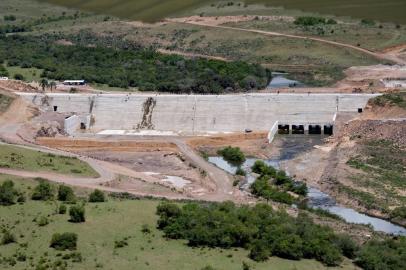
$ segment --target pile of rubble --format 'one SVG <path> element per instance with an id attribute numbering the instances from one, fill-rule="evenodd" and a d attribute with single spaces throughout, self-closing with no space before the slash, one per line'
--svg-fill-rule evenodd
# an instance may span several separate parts
<path id="1" fill-rule="evenodd" d="M 406 147 L 406 120 L 354 120 L 346 123 L 337 135 L 339 138 L 346 137 L 350 137 L 351 139 L 372 140 L 388 140 L 392 141 L 396 144 L 401 147 Z"/>

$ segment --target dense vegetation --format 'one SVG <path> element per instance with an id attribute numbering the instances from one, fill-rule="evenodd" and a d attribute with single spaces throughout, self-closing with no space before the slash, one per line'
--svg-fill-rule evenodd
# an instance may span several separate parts
<path id="1" fill-rule="evenodd" d="M 266 164 L 262 161 L 258 160 L 252 167 L 252 171 L 260 175 L 256 180 L 251 186 L 251 192 L 255 195 L 262 198 L 288 204 L 292 204 L 295 200 L 295 198 L 287 192 L 289 191 L 301 196 L 305 196 L 307 193 L 307 187 L 305 183 L 296 182 L 293 178 L 289 177 L 285 172 L 281 170 L 277 170 L 270 166 Z"/>
<path id="2" fill-rule="evenodd" d="M 358 254 L 356 261 L 355 260 L 356 264 L 366 270 L 375 270 L 386 269 L 390 270 L 401 269 L 405 269 L 406 255 L 406 237 L 398 237 L 400 238 L 389 239 L 384 241 L 380 241 L 372 240 L 365 244 Z"/>
<path id="3" fill-rule="evenodd" d="M 228 162 L 236 166 L 241 166 L 246 160 L 244 153 L 243 153 L 239 147 L 234 147 L 228 146 L 224 148 L 219 150 L 218 151 L 217 153 L 221 156 Z"/>
<path id="4" fill-rule="evenodd" d="M 60 233 L 55 233 L 52 237 L 51 241 L 50 246 L 51 247 L 57 250 L 75 250 L 77 246 L 77 234 L 73 233 L 66 233 L 58 234 Z"/>
<path id="5" fill-rule="evenodd" d="M 244 206 L 238 207 L 230 202 L 218 204 L 201 205 L 192 203 L 185 204 L 182 208 L 174 204 L 164 202 L 156 208 L 159 216 L 158 227 L 164 231 L 166 237 L 174 239 L 187 239 L 190 246 L 203 246 L 229 248 L 234 247 L 242 247 L 250 250 L 250 257 L 257 261 L 263 261 L 272 256 L 276 256 L 296 260 L 303 258 L 314 258 L 329 266 L 338 265 L 342 260 L 343 254 L 354 258 L 357 247 L 348 237 L 334 234 L 330 228 L 314 224 L 307 215 L 301 215 L 296 219 L 283 212 L 274 211 L 270 205 L 258 204 L 253 207 Z"/>
<path id="6" fill-rule="evenodd" d="M 78 45 L 66 46 L 55 43 L 55 38 L 48 36 L 36 37 L 14 35 L 0 38 L 0 59 L 7 60 L 10 66 L 19 66 L 24 68 L 35 67 L 44 70 L 42 76 L 54 80 L 77 79 L 83 79 L 87 81 L 121 88 L 136 87 L 142 90 L 153 90 L 178 93 L 182 92 L 209 93 L 216 93 L 251 90 L 265 88 L 269 80 L 269 71 L 256 64 L 249 64 L 242 62 L 229 62 L 201 59 L 187 59 L 180 56 L 160 54 L 151 49 L 143 48 L 110 48 L 98 46 L 93 47 Z"/>
<path id="7" fill-rule="evenodd" d="M 337 24 L 337 22 L 335 20 L 331 19 L 326 19 L 322 17 L 304 16 L 303 16 L 295 19 L 294 23 L 297 25 L 308 26 L 313 26 L 323 24 Z"/>

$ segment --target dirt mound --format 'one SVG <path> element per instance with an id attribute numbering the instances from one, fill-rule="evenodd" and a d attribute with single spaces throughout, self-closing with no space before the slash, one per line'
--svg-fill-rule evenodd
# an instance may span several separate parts
<path id="1" fill-rule="evenodd" d="M 36 92 L 40 91 L 35 87 L 31 85 L 20 81 L 12 80 L 8 80 L 4 81 L 0 81 L 0 89 L 2 90 L 14 92 Z"/>
<path id="2" fill-rule="evenodd" d="M 337 135 L 339 139 L 343 139 L 346 137 L 351 139 L 374 140 L 389 140 L 402 147 L 406 147 L 406 120 L 401 121 L 387 120 L 356 120 L 346 123 Z"/>
<path id="3" fill-rule="evenodd" d="M 139 152 L 143 151 L 147 152 L 158 151 L 173 151 L 177 152 L 177 148 L 175 144 L 169 142 L 149 141 L 126 141 L 90 140 L 80 139 L 58 138 L 54 138 L 38 137 L 36 141 L 40 144 L 45 145 L 49 147 L 67 150 L 70 151 L 93 151 L 97 150 L 120 151 L 134 151 Z"/>

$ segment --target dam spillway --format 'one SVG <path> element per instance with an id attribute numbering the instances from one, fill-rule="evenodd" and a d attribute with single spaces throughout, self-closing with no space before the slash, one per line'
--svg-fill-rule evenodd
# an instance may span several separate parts
<path id="1" fill-rule="evenodd" d="M 149 94 L 76 94 L 54 93 L 41 94 L 37 93 L 18 93 L 21 97 L 46 111 L 54 111 L 70 114 L 88 115 L 91 120 L 86 128 L 92 132 L 97 132 L 105 130 L 145 130 L 170 131 L 186 134 L 200 134 L 216 132 L 240 132 L 245 130 L 260 131 L 268 131 L 277 123 L 285 125 L 320 125 L 333 124 L 337 113 L 348 112 L 356 113 L 363 110 L 369 100 L 378 94 L 285 94 L 270 93 L 223 95 L 183 95 Z"/>

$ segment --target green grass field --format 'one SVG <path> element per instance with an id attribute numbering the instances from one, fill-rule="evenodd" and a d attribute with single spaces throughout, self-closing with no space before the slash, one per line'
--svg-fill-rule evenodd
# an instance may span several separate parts
<path id="1" fill-rule="evenodd" d="M 406 10 L 406 2 L 402 0 L 318 0 L 309 0 L 305 1 L 301 0 L 248 0 L 247 3 L 252 4 L 263 4 L 271 6 L 282 6 L 288 9 L 295 9 L 324 14 L 332 14 L 342 16 L 350 16 L 356 18 L 363 18 L 400 23 L 406 23 L 406 18 L 403 11 Z M 140 1 L 122 0 L 57 0 L 40 0 L 46 2 L 93 11 L 112 14 L 113 15 L 133 19 L 137 19 L 153 21 L 179 13 L 184 10 L 188 10 L 213 3 L 215 5 L 221 2 L 234 2 L 232 1 L 171 0 L 162 1 L 158 0 L 144 0 Z M 235 1 L 237 3 L 243 1 Z"/>
<path id="2" fill-rule="evenodd" d="M 70 174 L 80 176 L 97 177 L 98 173 L 93 170 L 88 164 L 76 158 L 60 156 L 55 155 L 9 145 L 0 145 L 0 167 L 14 169 L 33 171 L 39 171 L 52 172 L 64 174 Z"/>
<path id="3" fill-rule="evenodd" d="M 22 75 L 24 79 L 24 81 L 30 82 L 35 81 L 39 82 L 41 79 L 41 75 L 42 71 L 41 69 L 33 68 L 23 68 L 16 66 L 7 66 L 6 64 L 6 70 L 8 71 L 9 75 L 10 78 L 14 78 L 15 75 L 18 74 Z"/>
<path id="4" fill-rule="evenodd" d="M 363 24 L 359 21 L 353 20 L 349 20 L 342 23 L 331 25 L 318 25 L 311 27 L 305 27 L 294 24 L 292 21 L 284 20 L 274 20 L 272 21 L 258 20 L 237 23 L 235 24 L 230 24 L 230 26 L 252 29 L 257 29 L 261 30 L 278 32 L 290 34 L 307 36 L 321 38 L 328 40 L 335 41 L 362 47 L 372 50 L 378 50 L 386 47 L 398 45 L 406 43 L 406 27 L 397 28 L 396 25 L 389 23 L 385 23 L 373 25 L 367 25 Z"/>
<path id="5" fill-rule="evenodd" d="M 76 251 L 82 255 L 82 262 L 74 262 L 70 259 L 65 259 L 68 263 L 67 269 L 132 269 L 199 270 L 206 266 L 211 266 L 219 270 L 225 270 L 242 269 L 242 262 L 248 263 L 252 269 L 259 270 L 271 269 L 276 270 L 309 270 L 326 269 L 322 264 L 312 260 L 293 261 L 273 257 L 264 263 L 256 263 L 247 257 L 248 251 L 240 249 L 233 249 L 227 250 L 203 248 L 192 248 L 187 246 L 184 241 L 163 239 L 162 233 L 155 228 L 157 217 L 154 212 L 159 201 L 147 200 L 118 200 L 110 198 L 108 202 L 95 204 L 86 204 L 86 222 L 79 224 L 68 223 L 68 214 L 55 214 L 57 204 L 53 202 L 41 202 L 28 200 L 24 203 L 6 207 L 0 206 L 1 227 L 9 228 L 16 237 L 18 243 L 0 246 L 0 256 L 3 260 L 0 269 L 34 269 L 42 257 L 50 266 L 59 261 L 66 261 L 61 257 L 72 252 L 57 251 L 49 247 L 51 237 L 53 233 L 74 232 L 78 234 L 78 247 Z M 35 185 L 37 181 L 0 175 L 0 183 L 11 178 L 16 184 L 17 189 L 25 191 L 28 196 Z M 18 262 L 12 267 L 5 258 L 11 258 L 15 254 L 22 254 L 26 256 L 26 261 Z M 50 221 L 48 225 L 40 227 L 33 220 L 40 216 L 47 216 Z M 336 269 L 357 269 L 351 262 L 345 261 L 342 266 Z M 115 248 L 115 241 L 126 239 L 128 245 L 121 248 Z M 145 234 L 141 230 L 145 224 L 151 229 L 151 234 Z M 76 190 L 76 194 L 87 195 L 84 190 Z"/>

